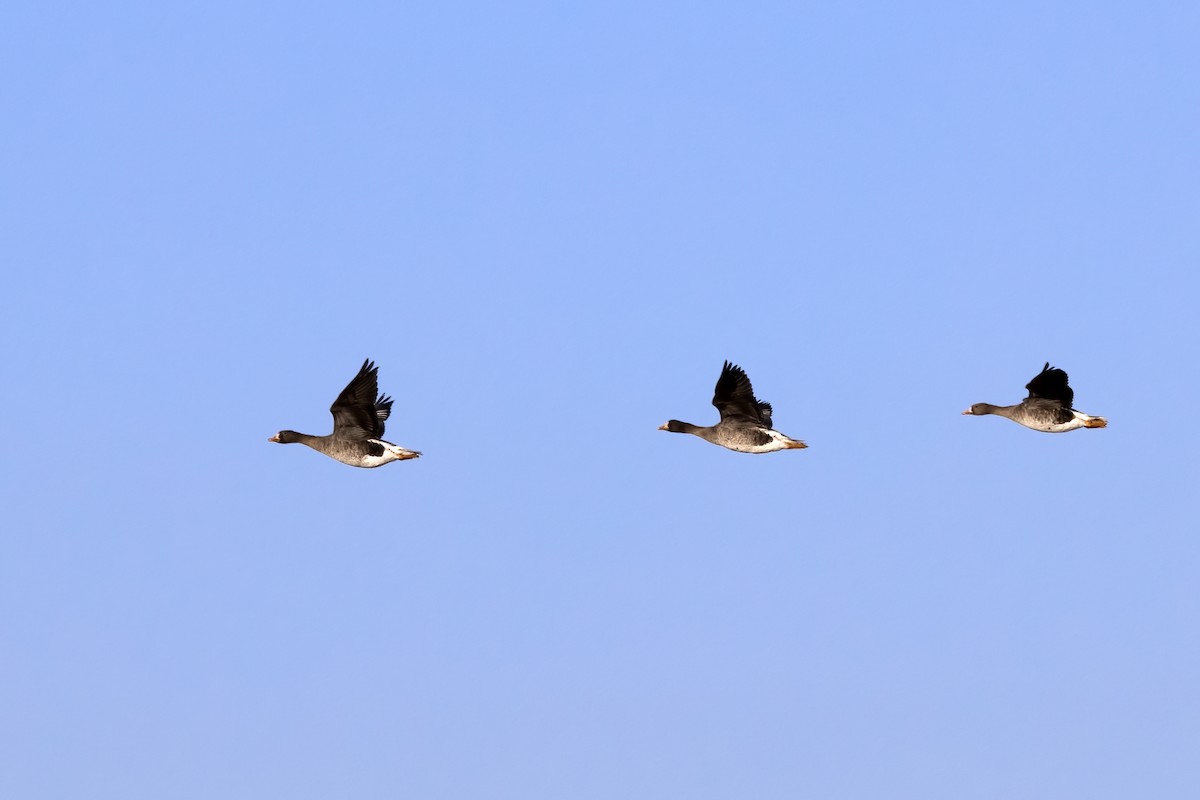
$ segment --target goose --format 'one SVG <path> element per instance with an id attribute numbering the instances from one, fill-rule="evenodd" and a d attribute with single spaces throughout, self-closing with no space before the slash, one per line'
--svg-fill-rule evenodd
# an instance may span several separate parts
<path id="1" fill-rule="evenodd" d="M 1046 362 L 1042 371 L 1025 386 L 1030 395 L 1018 404 L 1009 406 L 997 406 L 986 403 L 977 403 L 961 413 L 965 415 L 999 415 L 1033 430 L 1050 433 L 1066 432 L 1080 428 L 1105 428 L 1108 421 L 1103 417 L 1087 415 L 1072 408 L 1074 391 L 1068 384 L 1068 374 L 1061 369 L 1052 367 Z"/>
<path id="2" fill-rule="evenodd" d="M 357 374 L 339 395 L 330 408 L 334 421 L 334 429 L 330 435 L 315 436 L 284 429 L 267 440 L 276 443 L 301 443 L 344 464 L 365 468 L 374 468 L 390 462 L 418 458 L 422 453 L 403 448 L 383 440 L 384 424 L 389 416 L 393 402 L 390 397 L 378 394 L 377 379 L 378 367 L 367 358 Z"/>
<path id="3" fill-rule="evenodd" d="M 764 453 L 787 449 L 803 449 L 807 447 L 804 442 L 792 439 L 772 428 L 772 405 L 755 398 L 750 380 L 743 369 L 726 360 L 716 385 L 712 402 L 719 412 L 720 420 L 716 425 L 705 427 L 672 419 L 658 429 L 672 432 L 693 434 L 709 442 L 740 453 Z"/>

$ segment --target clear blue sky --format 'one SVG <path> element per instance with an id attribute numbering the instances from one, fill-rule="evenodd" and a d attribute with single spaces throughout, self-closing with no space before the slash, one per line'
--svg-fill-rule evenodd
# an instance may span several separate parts
<path id="1" fill-rule="evenodd" d="M 731 4 L 721 11 L 686 3 L 191 4 L 14 2 L 0 11 L 0 205 L 6 440 L 0 570 L 0 797 L 106 800 L 397 798 L 476 800 L 1194 798 L 1200 795 L 1200 552 L 1195 425 L 1200 183 L 1200 12 L 1178 3 Z M 396 403 L 387 438 L 425 453 L 422 459 L 362 471 L 265 439 L 282 428 L 327 433 L 330 402 L 368 356 Z M 724 358 L 743 364 L 781 429 L 811 449 L 748 457 L 655 429 L 669 418 L 712 422 L 711 391 Z M 973 402 L 1012 403 L 1047 359 L 1070 372 L 1080 410 L 1109 417 L 1110 428 L 1052 436 L 959 412 Z"/>

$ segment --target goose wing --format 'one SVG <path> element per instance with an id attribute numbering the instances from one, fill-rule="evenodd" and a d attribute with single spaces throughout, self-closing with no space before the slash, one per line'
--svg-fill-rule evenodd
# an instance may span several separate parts
<path id="1" fill-rule="evenodd" d="M 743 369 L 727 360 L 714 390 L 713 405 L 718 409 L 722 422 L 733 420 L 748 422 L 768 428 L 772 428 L 772 405 L 755 398 L 750 380 Z"/>
<path id="2" fill-rule="evenodd" d="M 330 408 L 334 421 L 333 437 L 355 441 L 383 437 L 384 423 L 390 414 L 392 398 L 378 394 L 377 379 L 378 367 L 367 358 L 356 376 L 339 395 Z"/>
<path id="3" fill-rule="evenodd" d="M 1068 376 L 1066 372 L 1058 368 L 1051 367 L 1047 361 L 1043 370 L 1026 385 L 1029 394 L 1027 399 L 1039 399 L 1052 401 L 1060 403 L 1064 408 L 1070 409 L 1073 405 L 1074 391 L 1068 384 Z"/>

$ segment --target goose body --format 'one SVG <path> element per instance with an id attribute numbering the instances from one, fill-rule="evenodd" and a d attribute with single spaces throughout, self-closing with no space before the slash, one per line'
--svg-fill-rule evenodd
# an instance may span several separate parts
<path id="1" fill-rule="evenodd" d="M 378 367 L 368 359 L 364 363 L 355 377 L 337 397 L 330 409 L 334 419 L 334 430 L 330 435 L 318 436 L 283 430 L 267 440 L 278 443 L 301 443 L 342 463 L 355 467 L 374 468 L 393 461 L 418 458 L 421 452 L 409 450 L 383 440 L 384 424 L 389 416 L 393 402 L 391 398 L 378 393 L 377 382 Z"/>
<path id="2" fill-rule="evenodd" d="M 671 419 L 658 430 L 693 434 L 709 442 L 737 452 L 757 454 L 787 449 L 805 449 L 807 445 L 772 428 L 772 405 L 756 399 L 749 379 L 744 370 L 726 360 L 714 391 L 713 404 L 719 411 L 720 421 L 714 426 L 700 426 Z"/>
<path id="3" fill-rule="evenodd" d="M 976 403 L 962 413 L 966 415 L 995 415 L 1007 418 L 1023 426 L 1040 432 L 1057 433 L 1083 428 L 1102 428 L 1107 426 L 1107 420 L 1103 417 L 1089 415 L 1073 409 L 1074 391 L 1069 385 L 1067 373 L 1060 369 L 1051 367 L 1047 361 L 1043 370 L 1026 385 L 1029 395 L 1020 403 L 1008 406 L 997 406 L 986 403 Z"/>

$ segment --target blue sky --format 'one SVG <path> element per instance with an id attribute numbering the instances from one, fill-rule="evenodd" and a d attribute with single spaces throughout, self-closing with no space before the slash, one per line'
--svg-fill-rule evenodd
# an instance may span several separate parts
<path id="1" fill-rule="evenodd" d="M 1196 797 L 1200 659 L 1195 430 L 1186 411 L 1196 394 L 1200 12 L 1178 4 L 755 4 L 708 10 L 692 4 L 192 4 L 10 3 L 0 15 L 3 313 L 8 438 L 0 585 L 0 795 L 29 798 L 930 798 Z M 367 356 L 379 362 L 381 389 L 397 398 L 387 439 L 424 452 L 422 459 L 361 471 L 265 439 L 282 428 L 327 433 L 329 404 Z M 725 358 L 744 366 L 782 431 L 810 443 L 809 450 L 748 457 L 655 429 L 669 418 L 711 423 L 711 390 Z M 1109 417 L 1110 428 L 1052 436 L 959 412 L 973 402 L 1015 403 L 1045 360 L 1069 371 L 1080 410 Z"/>

